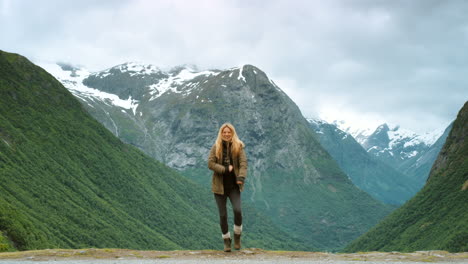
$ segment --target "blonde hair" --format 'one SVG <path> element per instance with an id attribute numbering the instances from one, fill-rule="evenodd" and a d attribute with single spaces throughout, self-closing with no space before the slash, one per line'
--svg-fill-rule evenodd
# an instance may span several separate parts
<path id="1" fill-rule="evenodd" d="M 222 132 L 226 127 L 230 129 L 232 133 L 232 138 L 231 140 L 232 144 L 231 148 L 231 152 L 233 156 L 238 156 L 241 149 L 245 146 L 243 142 L 239 139 L 235 129 L 233 125 L 229 123 L 224 123 L 220 128 L 218 134 L 218 136 L 215 143 L 216 145 L 216 158 L 221 159 L 223 147 L 222 144 Z"/>

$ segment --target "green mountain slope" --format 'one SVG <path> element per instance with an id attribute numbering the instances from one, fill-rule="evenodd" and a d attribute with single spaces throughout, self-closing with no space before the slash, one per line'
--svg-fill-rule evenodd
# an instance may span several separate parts
<path id="1" fill-rule="evenodd" d="M 164 165 L 147 156 L 135 148 L 123 143 L 89 115 L 75 98 L 53 77 L 21 56 L 0 51 L 0 251 L 51 248 L 112 247 L 139 249 L 201 249 L 222 247 L 215 204 L 206 202 L 212 194 Z M 259 247 L 276 248 L 301 247 L 283 232 L 278 232 L 267 218 L 260 223 L 251 223 L 251 239 L 247 235 L 245 245 L 254 244 Z M 247 214 L 259 215 L 248 219 L 263 219 L 258 213 L 246 207 Z"/>
<path id="2" fill-rule="evenodd" d="M 468 144 L 466 140 L 468 133 L 468 103 L 465 103 L 453 125 L 452 129 L 440 153 L 432 168 L 428 181 L 422 190 L 413 198 L 385 219 L 381 223 L 349 245 L 345 250 L 349 252 L 358 251 L 370 251 L 374 250 L 385 251 L 447 250 L 454 252 L 468 251 L 468 149 Z"/>

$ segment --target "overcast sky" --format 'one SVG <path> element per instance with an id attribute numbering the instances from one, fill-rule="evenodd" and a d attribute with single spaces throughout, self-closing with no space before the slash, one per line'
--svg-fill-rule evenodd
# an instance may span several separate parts
<path id="1" fill-rule="evenodd" d="M 0 0 L 0 49 L 24 55 L 34 62 L 66 62 L 98 71 L 129 61 L 136 61 L 153 64 L 163 69 L 182 64 L 195 64 L 200 69 L 225 69 L 246 64 L 256 65 L 279 85 L 299 106 L 305 117 L 323 117 L 329 119 L 345 119 L 359 125 L 376 125 L 384 121 L 421 133 L 445 127 L 454 119 L 468 97 L 468 1 L 446 0 L 331 1 L 295 0 L 138 0 L 92 0 Z"/>

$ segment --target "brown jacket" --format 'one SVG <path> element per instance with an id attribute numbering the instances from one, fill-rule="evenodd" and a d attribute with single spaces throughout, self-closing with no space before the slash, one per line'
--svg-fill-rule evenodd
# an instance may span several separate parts
<path id="1" fill-rule="evenodd" d="M 224 194 L 223 177 L 223 173 L 224 175 L 226 169 L 222 164 L 223 156 L 219 161 L 216 155 L 216 145 L 214 144 L 210 150 L 210 154 L 208 160 L 208 168 L 213 171 L 212 180 L 212 191 L 217 194 Z M 244 149 L 242 147 L 238 156 L 232 156 L 234 171 L 237 178 L 236 181 L 239 180 L 244 181 L 247 176 L 247 160 Z M 243 191 L 244 184 L 239 184 L 240 191 Z"/>

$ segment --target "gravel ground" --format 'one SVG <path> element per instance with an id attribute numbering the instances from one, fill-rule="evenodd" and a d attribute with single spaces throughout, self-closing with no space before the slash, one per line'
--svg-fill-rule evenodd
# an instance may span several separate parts
<path id="1" fill-rule="evenodd" d="M 17 260 L 13 261 L 7 260 L 0 260 L 0 264 L 73 264 L 144 264 L 196 264 L 210 264 L 214 263 L 221 264 L 273 264 L 285 263 L 292 264 L 303 264 L 307 263 L 318 264 L 357 264 L 361 263 L 374 264 L 406 264 L 410 263 L 415 264 L 427 264 L 427 262 L 384 262 L 380 261 L 376 262 L 370 261 L 339 261 L 329 260 L 325 261 L 309 260 L 294 260 L 288 259 L 274 260 L 270 259 L 266 260 L 246 259 L 235 260 L 233 259 L 196 259 L 192 260 L 182 259 L 175 259 L 143 260 L 127 260 L 123 259 L 121 260 L 79 260 L 39 261 L 31 261 Z M 439 264 L 452 264 L 455 262 L 436 262 Z M 464 264 L 468 262 L 460 262 Z"/>
<path id="2" fill-rule="evenodd" d="M 362 252 L 345 254 L 321 252 L 277 251 L 270 251 L 252 248 L 228 253 L 217 250 L 146 251 L 122 249 L 53 249 L 30 251 L 8 252 L 0 253 L 0 264 L 30 264 L 34 263 L 47 264 L 128 264 L 137 264 L 180 263 L 184 264 L 207 263 L 239 263 L 250 264 L 257 263 L 261 264 L 284 263 L 300 264 L 304 263 L 323 264 L 327 263 L 340 264 L 364 263 L 381 264 L 393 264 L 406 263 L 421 264 L 430 262 L 442 264 L 455 263 L 463 263 L 468 264 L 468 252 L 460 253 L 451 253 L 444 251 L 419 251 L 410 253 L 390 252 Z"/>

